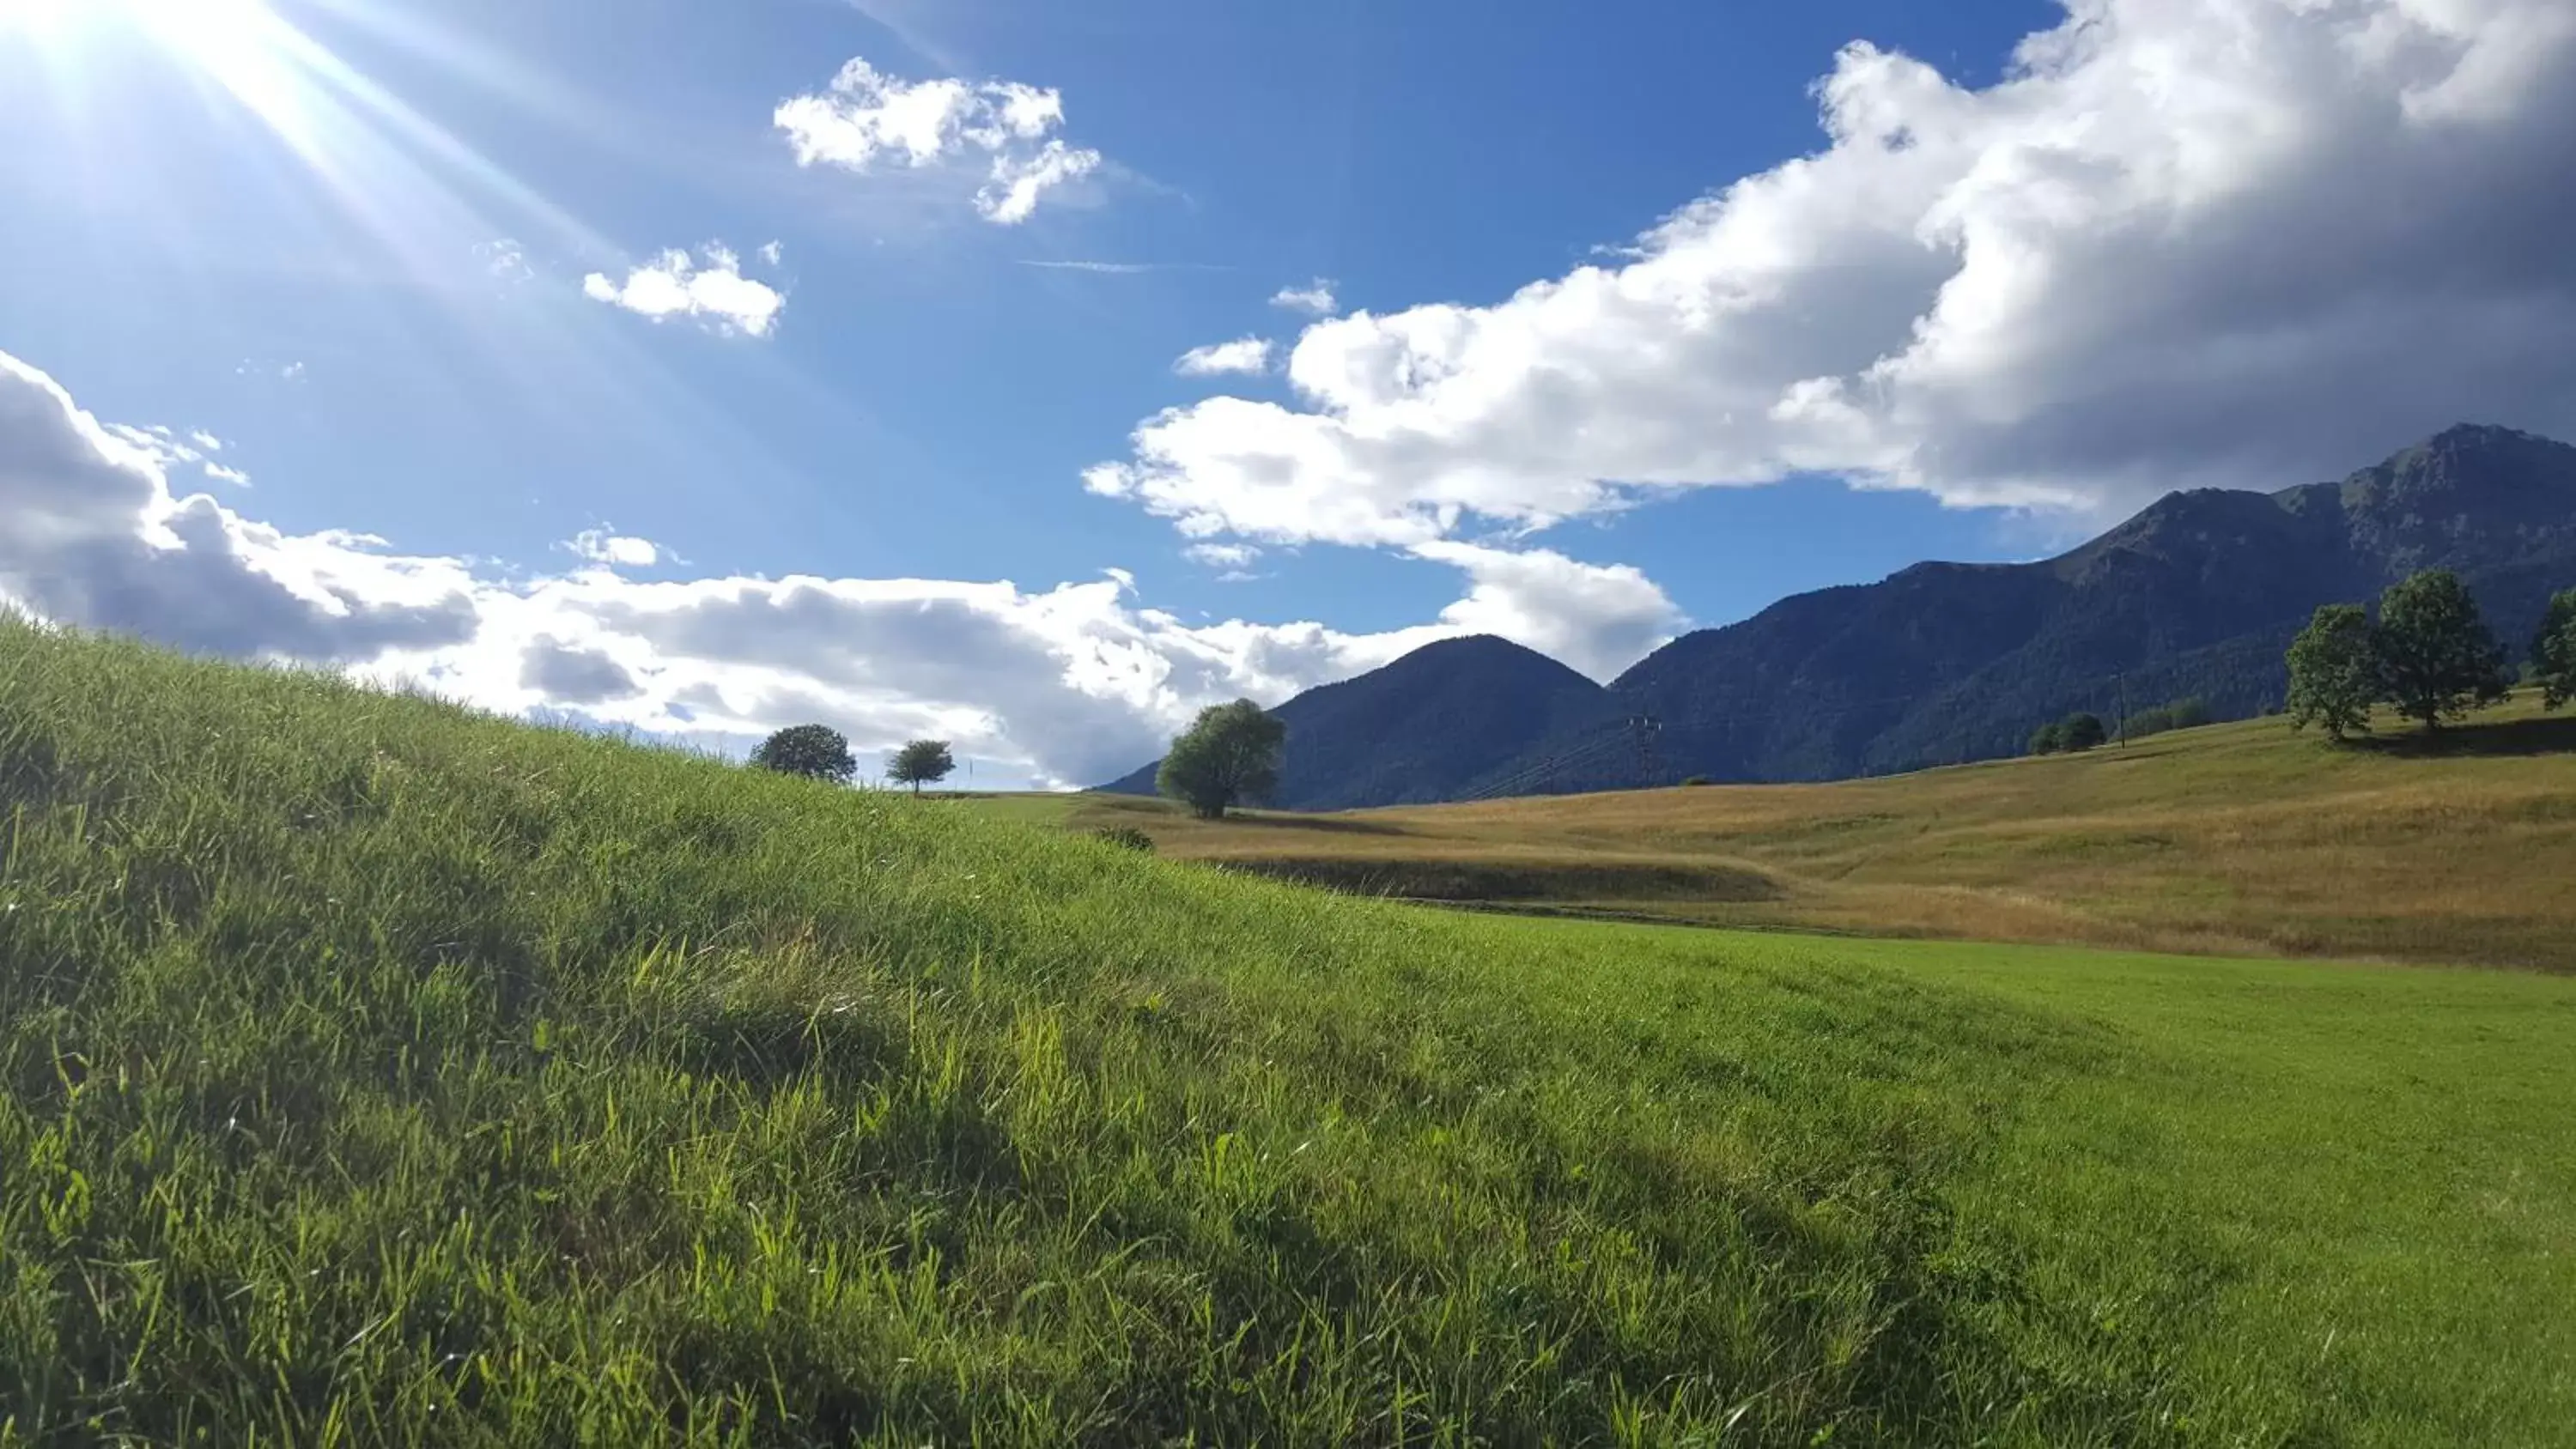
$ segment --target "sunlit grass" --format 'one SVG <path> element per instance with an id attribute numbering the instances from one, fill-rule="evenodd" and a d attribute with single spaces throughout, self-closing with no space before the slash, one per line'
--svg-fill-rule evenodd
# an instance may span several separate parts
<path id="1" fill-rule="evenodd" d="M 1738 925 L 2222 953 L 2281 953 L 2576 970 L 2576 715 L 2544 716 L 2530 691 L 2427 749 L 2409 727 L 2389 719 L 2374 743 L 2335 749 L 2275 718 L 2185 731 L 2081 756 L 2015 761 L 1830 785 L 1728 786 L 1202 823 L 1143 801 L 1088 795 L 1065 822 L 1078 829 L 1112 821 L 1144 824 L 1168 857 L 1224 862 L 1400 895 L 1532 901 Z M 1650 888 L 1695 873 L 1724 882 L 1708 891 Z"/>
<path id="2" fill-rule="evenodd" d="M 2544 978 L 1768 937 L 1457 918 L 1228 877 L 936 802 L 836 790 L 296 677 L 0 628 L 0 1443 L 1417 1443 L 2552 1444 L 2576 1412 L 2576 1065 L 2576 984 Z"/>

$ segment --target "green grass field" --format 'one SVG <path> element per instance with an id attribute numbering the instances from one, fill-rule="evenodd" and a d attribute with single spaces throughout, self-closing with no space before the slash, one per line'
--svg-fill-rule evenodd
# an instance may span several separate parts
<path id="1" fill-rule="evenodd" d="M 0 1444 L 1409 1444 L 2554 1445 L 2576 1419 L 2576 981 L 2545 976 L 1622 927 L 1438 914 L 1226 875 L 939 803 L 830 789 L 293 676 L 0 627 Z"/>
<path id="2" fill-rule="evenodd" d="M 2544 715 L 2528 692 L 2428 745 L 2412 728 L 2384 719 L 2379 739 L 2338 749 L 2273 719 L 2195 729 L 2079 756 L 2010 761 L 1825 785 L 1721 786 L 1322 815 L 1259 815 L 1202 823 L 1153 801 L 1104 796 L 995 798 L 962 805 L 1082 829 L 1118 822 L 1147 828 L 1166 856 L 1219 863 L 1369 894 L 1586 910 L 1723 925 L 2228 954 L 2273 954 L 2576 970 L 2576 714 Z"/>

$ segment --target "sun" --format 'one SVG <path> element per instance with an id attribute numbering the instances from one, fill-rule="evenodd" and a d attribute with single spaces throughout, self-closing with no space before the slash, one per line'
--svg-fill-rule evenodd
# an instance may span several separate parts
<path id="1" fill-rule="evenodd" d="M 65 30 L 73 18 L 86 8 L 83 0 L 0 0 L 0 39 L 4 39 L 13 31 L 42 37 Z"/>
<path id="2" fill-rule="evenodd" d="M 120 34 L 138 36 L 180 57 L 213 70 L 232 69 L 268 49 L 280 25 L 263 0 L 0 0 L 0 41 L 15 33 L 45 43 L 108 38 Z"/>
<path id="3" fill-rule="evenodd" d="M 0 0 L 0 47 L 31 42 L 47 66 L 95 93 L 132 82 L 139 73 L 119 63 L 118 54 L 138 42 L 226 92 L 273 128 L 284 130 L 296 124 L 307 43 L 262 0 Z"/>

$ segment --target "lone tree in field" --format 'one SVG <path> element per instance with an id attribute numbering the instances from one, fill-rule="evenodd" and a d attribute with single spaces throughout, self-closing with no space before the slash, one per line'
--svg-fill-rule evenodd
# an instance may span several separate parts
<path id="1" fill-rule="evenodd" d="M 751 763 L 760 768 L 845 785 L 856 773 L 857 765 L 842 734 L 818 723 L 783 728 L 770 736 L 752 754 Z"/>
<path id="2" fill-rule="evenodd" d="M 912 785 L 912 794 L 920 795 L 923 785 L 934 785 L 956 773 L 956 757 L 948 753 L 948 742 L 943 739 L 915 739 L 886 757 L 886 780 L 893 780 L 898 785 Z"/>
<path id="3" fill-rule="evenodd" d="M 2452 571 L 2431 568 L 2390 587 L 2382 596 L 2379 620 L 2371 635 L 2381 697 L 2431 731 L 2438 731 L 2444 720 L 2463 717 L 2470 709 L 2502 700 L 2510 683 L 2505 658 L 2465 586 Z"/>
<path id="4" fill-rule="evenodd" d="M 2544 708 L 2554 710 L 2576 698 L 2576 588 L 2555 594 L 2544 616 L 2533 645 L 2531 662 L 2535 678 L 2544 691 Z"/>
<path id="5" fill-rule="evenodd" d="M 1189 730 L 1177 739 L 1156 775 L 1159 793 L 1186 804 L 1200 819 L 1221 819 L 1231 806 L 1264 801 L 1276 786 L 1286 731 L 1284 724 L 1247 699 L 1203 709 Z"/>
<path id="6" fill-rule="evenodd" d="M 2367 611 L 2355 604 L 2321 605 L 2286 655 L 2290 678 L 2287 706 L 2294 731 L 2318 723 L 2332 740 L 2340 741 L 2355 733 L 2368 733 L 2368 715 L 2379 688 Z"/>
<path id="7" fill-rule="evenodd" d="M 2108 732 L 2101 718 L 2087 712 L 2079 712 L 2070 715 L 2059 724 L 2059 748 L 2066 753 L 2087 752 L 2104 744 L 2108 738 Z"/>
<path id="8" fill-rule="evenodd" d="M 2035 756 L 2053 755 L 2064 749 L 2064 734 L 2062 722 L 2052 721 L 2040 726 L 2031 736 L 2028 747 L 2029 753 Z"/>
<path id="9" fill-rule="evenodd" d="M 896 783 L 910 785 L 917 796 L 924 784 L 935 784 L 947 778 L 956 768 L 950 747 L 946 741 L 919 739 L 906 743 L 890 757 L 886 766 L 886 778 Z"/>

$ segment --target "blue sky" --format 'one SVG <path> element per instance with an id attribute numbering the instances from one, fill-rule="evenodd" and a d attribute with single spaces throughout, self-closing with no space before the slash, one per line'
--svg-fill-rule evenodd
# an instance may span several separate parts
<path id="1" fill-rule="evenodd" d="M 2576 26 L 2553 0 L 2138 0 L 1599 5 L 798 0 L 0 0 L 0 346 L 26 399 L 0 409 L 0 469 L 32 457 L 0 504 L 99 551 L 0 557 L 0 592 L 37 613 L 251 655 L 315 658 L 511 709 L 562 709 L 735 748 L 764 727 L 819 715 L 876 751 L 914 731 L 950 734 L 993 780 L 1074 782 L 1132 764 L 1196 704 L 1242 692 L 1273 699 L 1466 628 L 1506 632 L 1605 678 L 1678 629 L 1736 620 L 1790 591 L 1877 578 L 1916 559 L 2034 557 L 2176 486 L 2280 486 L 2338 474 L 2463 417 L 2569 431 L 2567 168 Z M 2452 224 L 2352 225 L 2397 187 Z M 1185 354 L 1230 343 L 1259 369 L 1187 375 Z M 704 309 L 656 313 L 657 298 L 714 274 Z"/>

